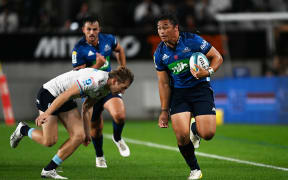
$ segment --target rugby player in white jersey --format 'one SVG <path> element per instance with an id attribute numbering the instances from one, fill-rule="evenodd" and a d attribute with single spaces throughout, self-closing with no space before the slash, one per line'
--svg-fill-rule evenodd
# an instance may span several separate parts
<path id="1" fill-rule="evenodd" d="M 62 179 L 68 179 L 57 174 L 56 169 L 60 164 L 74 152 L 81 143 L 87 146 L 91 142 L 89 112 L 93 106 L 93 104 L 110 93 L 114 94 L 123 93 L 130 85 L 134 79 L 133 73 L 128 69 L 124 67 L 119 67 L 118 69 L 107 72 L 91 68 L 87 68 L 76 71 L 70 71 L 60 75 L 44 84 L 38 93 L 36 104 L 40 114 L 35 121 L 36 125 L 43 127 L 40 129 L 30 128 L 27 124 L 20 122 L 10 138 L 10 144 L 12 148 L 16 148 L 21 139 L 25 136 L 27 136 L 36 142 L 45 146 L 50 147 L 56 143 L 58 138 L 58 121 L 62 122 L 70 137 L 61 145 L 56 154 L 48 165 L 41 171 L 41 177 L 45 178 Z M 73 99 L 80 97 L 87 97 L 82 106 L 82 118 Z"/>

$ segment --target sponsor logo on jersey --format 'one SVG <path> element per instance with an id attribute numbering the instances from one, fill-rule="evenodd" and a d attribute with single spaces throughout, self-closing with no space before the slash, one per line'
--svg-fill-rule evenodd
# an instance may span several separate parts
<path id="1" fill-rule="evenodd" d="M 174 58 L 174 60 L 177 60 L 178 59 L 178 55 L 175 55 Z"/>
<path id="2" fill-rule="evenodd" d="M 89 86 L 90 85 L 94 83 L 92 82 L 95 82 L 93 77 L 91 77 L 83 81 L 84 86 Z"/>
<path id="3" fill-rule="evenodd" d="M 216 112 L 216 108 L 214 106 L 212 109 L 213 112 Z"/>
<path id="4" fill-rule="evenodd" d="M 74 51 L 72 53 L 72 64 L 78 63 L 77 62 L 77 53 L 78 52 Z"/>
<path id="5" fill-rule="evenodd" d="M 162 58 L 163 61 L 169 58 L 170 57 L 166 54 L 164 54 Z"/>
<path id="6" fill-rule="evenodd" d="M 88 56 L 93 56 L 95 53 L 90 50 L 88 53 Z"/>
<path id="7" fill-rule="evenodd" d="M 106 71 L 110 65 L 110 56 L 108 56 L 104 58 L 106 59 L 106 60 L 104 64 L 100 69 L 101 70 Z M 96 63 L 96 62 L 95 61 L 95 63 Z"/>
<path id="8" fill-rule="evenodd" d="M 185 47 L 183 51 L 182 50 L 183 53 L 190 52 L 192 50 L 188 47 Z"/>
<path id="9" fill-rule="evenodd" d="M 84 86 L 88 86 L 88 85 L 92 84 L 92 80 L 90 78 L 88 79 L 83 81 Z"/>
<path id="10" fill-rule="evenodd" d="M 111 48 L 107 43 L 104 48 L 105 53 L 106 52 L 110 50 L 111 50 Z"/>
<path id="11" fill-rule="evenodd" d="M 188 69 L 189 71 L 189 59 L 183 59 L 185 60 L 180 60 L 176 62 L 174 62 L 168 65 L 168 67 L 172 72 L 173 74 L 177 75 L 181 73 L 186 72 Z"/>
<path id="12" fill-rule="evenodd" d="M 205 48 L 208 44 L 209 43 L 205 40 L 203 40 L 201 46 L 200 47 L 202 50 L 205 49 Z"/>

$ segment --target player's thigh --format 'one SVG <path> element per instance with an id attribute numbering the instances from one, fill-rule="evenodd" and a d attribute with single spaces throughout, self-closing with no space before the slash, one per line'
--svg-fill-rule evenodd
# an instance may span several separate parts
<path id="1" fill-rule="evenodd" d="M 208 140 L 212 138 L 214 136 L 216 129 L 216 110 L 214 101 L 213 90 L 208 86 L 204 83 L 195 92 L 198 96 L 197 100 L 192 103 L 193 104 L 192 108 L 192 112 L 195 118 L 196 122 L 197 131 L 199 135 L 203 138 Z"/>
<path id="2" fill-rule="evenodd" d="M 52 142 L 57 142 L 58 136 L 58 120 L 59 120 L 58 116 L 54 115 L 50 115 L 49 117 L 48 115 L 47 121 L 43 124 L 42 125 L 42 129 L 43 137 L 46 142 L 51 142 L 53 144 Z M 43 112 L 39 110 L 39 114 L 42 114 Z"/>
<path id="3" fill-rule="evenodd" d="M 212 138 L 214 135 L 216 131 L 216 115 L 214 102 L 212 100 L 208 101 L 208 98 L 206 101 L 202 101 L 194 103 L 193 110 L 193 114 L 195 118 L 197 131 L 200 136 L 201 137 L 208 140 Z"/>
<path id="4" fill-rule="evenodd" d="M 188 142 L 190 135 L 190 129 L 191 113 L 189 112 L 180 112 L 182 113 L 178 113 L 171 115 L 171 117 L 172 127 L 176 136 L 178 143 L 182 144 L 186 144 Z"/>
<path id="5" fill-rule="evenodd" d="M 122 98 L 118 97 L 114 97 L 108 100 L 104 103 L 104 107 L 111 115 L 115 120 L 115 118 L 118 119 L 125 119 L 125 106 L 123 101 Z"/>
<path id="6" fill-rule="evenodd" d="M 82 136 L 84 134 L 84 130 L 83 121 L 81 117 L 80 113 L 77 108 L 74 108 L 68 111 L 59 113 L 59 116 L 63 124 L 67 130 L 70 136 L 76 136 L 74 135 Z"/>

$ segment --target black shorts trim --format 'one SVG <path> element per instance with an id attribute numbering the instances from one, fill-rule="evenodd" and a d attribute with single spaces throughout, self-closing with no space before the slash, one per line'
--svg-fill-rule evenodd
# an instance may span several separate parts
<path id="1" fill-rule="evenodd" d="M 46 89 L 45 90 L 42 86 L 41 88 L 38 92 L 36 100 L 36 105 L 39 111 L 45 112 L 56 98 Z M 66 112 L 75 108 L 77 108 L 77 105 L 75 101 L 73 100 L 69 100 L 65 103 L 58 109 L 53 113 L 51 114 L 53 115 L 57 115 L 62 112 Z"/>

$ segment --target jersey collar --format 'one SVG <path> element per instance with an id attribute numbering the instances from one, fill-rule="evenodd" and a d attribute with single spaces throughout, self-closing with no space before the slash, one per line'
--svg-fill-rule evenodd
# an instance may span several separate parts
<path id="1" fill-rule="evenodd" d="M 181 37 L 179 32 L 179 36 L 174 48 L 172 48 L 165 43 L 167 42 L 163 42 L 167 48 L 174 49 L 175 50 L 176 49 L 178 44 L 179 44 Z"/>
<path id="2" fill-rule="evenodd" d="M 98 48 L 99 46 L 99 35 L 98 37 L 98 41 L 96 46 L 93 45 L 88 43 L 85 36 L 83 38 L 86 44 L 90 46 L 92 46 Z"/>

